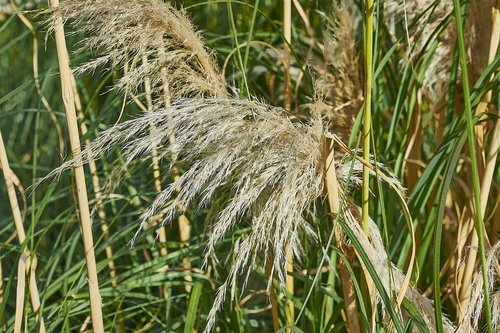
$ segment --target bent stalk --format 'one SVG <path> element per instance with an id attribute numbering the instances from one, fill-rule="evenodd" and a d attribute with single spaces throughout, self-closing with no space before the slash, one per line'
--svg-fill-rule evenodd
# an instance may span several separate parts
<path id="1" fill-rule="evenodd" d="M 30 296 L 35 317 L 35 321 L 40 323 L 39 333 L 45 333 L 45 326 L 44 321 L 39 312 L 41 304 L 38 289 L 36 282 L 35 270 L 36 264 L 36 257 L 32 257 L 29 250 L 24 244 L 26 239 L 26 235 L 23 226 L 23 222 L 16 195 L 14 185 L 12 174 L 7 157 L 6 151 L 1 132 L 0 133 L 0 163 L 2 167 L 10 204 L 14 220 L 17 236 L 20 244 L 24 249 L 19 262 L 19 278 L 29 273 L 29 284 Z M 16 314 L 15 327 L 20 329 L 22 321 L 17 314 L 20 311 L 16 309 Z M 16 308 L 23 305 L 24 297 L 17 300 Z M 22 316 L 22 306 L 20 310 Z"/>

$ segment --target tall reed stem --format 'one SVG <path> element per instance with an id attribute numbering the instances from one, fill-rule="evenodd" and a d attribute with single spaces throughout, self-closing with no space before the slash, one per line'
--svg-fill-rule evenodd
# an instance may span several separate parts
<path id="1" fill-rule="evenodd" d="M 157 195 L 162 192 L 161 184 L 161 176 L 159 167 L 157 147 L 152 147 L 151 154 L 153 173 L 154 189 Z M 153 112 L 153 103 L 152 96 L 151 81 L 149 77 L 146 77 L 144 80 L 145 93 L 146 97 L 147 107 L 146 112 Z M 167 242 L 165 226 L 161 226 L 157 231 L 158 235 L 160 241 L 163 245 L 160 250 L 160 254 L 163 256 L 167 256 L 166 240 Z M 145 66 L 148 62 L 148 59 L 146 55 L 143 55 L 142 60 Z M 156 130 L 154 126 L 151 123 L 150 130 L 152 136 Z M 159 219 L 162 220 L 161 216 Z"/>
<path id="2" fill-rule="evenodd" d="M 23 221 L 16 196 L 12 174 L 9 164 L 6 151 L 1 132 L 0 133 L 0 163 L 2 167 L 4 178 L 15 225 L 17 236 L 20 244 L 23 249 L 23 252 L 19 262 L 20 272 L 23 265 L 24 267 L 19 278 L 29 273 L 29 284 L 30 296 L 35 317 L 35 321 L 40 323 L 39 333 L 45 333 L 45 328 L 44 321 L 39 312 L 41 305 L 35 274 L 36 258 L 31 255 L 30 252 L 25 243 L 26 239 L 26 235 L 23 226 Z M 20 330 L 20 323 L 23 321 L 17 315 L 15 321 Z M 24 304 L 24 297 L 21 299 L 17 299 L 18 303 Z M 21 309 L 21 317 L 22 315 L 22 307 Z M 19 306 L 20 304 L 15 305 Z"/>
<path id="3" fill-rule="evenodd" d="M 467 58 L 465 46 L 463 26 L 461 6 L 459 0 L 453 0 L 455 21 L 456 21 L 459 58 L 461 70 L 464 100 L 464 109 L 467 126 L 467 131 L 472 175 L 473 189 L 474 215 L 478 240 L 483 286 L 485 310 L 485 315 L 487 324 L 488 332 L 492 332 L 491 310 L 490 303 L 490 298 L 488 288 L 488 281 L 483 230 L 484 230 L 484 223 L 481 210 L 481 192 L 475 143 L 474 130 L 474 126 L 470 96 L 467 62 Z"/>
<path id="4" fill-rule="evenodd" d="M 151 155 L 153 174 L 154 189 L 156 194 L 160 194 L 162 190 L 161 183 L 161 177 L 158 159 L 158 154 L 157 147 L 153 146 L 151 150 Z M 145 77 L 144 80 L 145 95 L 146 101 L 146 107 L 145 112 L 148 113 L 153 111 L 153 102 L 151 80 L 149 77 Z M 156 227 L 159 240 L 162 245 L 160 249 L 160 256 L 165 257 L 168 253 L 166 245 L 167 239 L 166 230 L 165 226 Z M 163 283 L 160 287 L 160 291 L 164 299 L 168 302 L 169 296 L 169 291 L 167 283 Z M 150 227 L 163 219 L 163 214 L 150 220 Z M 147 66 L 148 62 L 148 56 L 143 54 L 142 59 L 143 65 Z M 156 130 L 154 125 L 150 123 L 150 133 L 152 137 Z M 168 271 L 168 265 L 165 265 L 159 270 L 164 271 Z"/>
<path id="5" fill-rule="evenodd" d="M 88 154 L 89 157 L 88 162 L 89 169 L 92 181 L 93 188 L 97 209 L 97 213 L 104 240 L 109 240 L 109 228 L 107 223 L 107 219 L 104 201 L 104 197 L 101 190 L 101 186 L 95 160 Z M 83 138 L 88 132 L 87 124 L 83 121 L 84 115 L 83 110 L 77 87 L 76 81 L 74 75 L 72 75 L 72 85 L 75 101 L 75 105 L 78 117 L 81 119 L 80 124 L 80 130 Z M 116 271 L 116 266 L 113 257 L 114 252 L 112 247 L 109 243 L 105 248 L 106 257 L 108 261 L 107 265 L 109 270 L 109 274 L 111 279 L 111 284 L 114 288 L 117 286 Z M 118 333 L 125 333 L 125 328 L 121 312 L 118 312 L 117 317 Z M 85 139 L 85 145 L 90 148 L 90 139 Z"/>
<path id="6" fill-rule="evenodd" d="M 69 135 L 72 152 L 74 157 L 78 162 L 74 169 L 81 225 L 87 270 L 92 322 L 94 333 L 104 333 L 101 298 L 99 288 L 93 238 L 92 233 L 92 224 L 89 207 L 84 171 L 82 163 L 78 125 L 75 107 L 75 103 L 72 85 L 72 76 L 69 64 L 69 58 L 66 43 L 62 17 L 56 8 L 60 5 L 58 0 L 51 0 L 50 4 L 55 13 L 54 18 L 54 26 L 56 47 L 59 66 L 62 95 L 65 108 Z"/>
<path id="7" fill-rule="evenodd" d="M 486 156 L 485 167 L 481 184 L 480 202 L 481 204 L 481 216 L 484 216 L 486 212 L 488 197 L 490 191 L 497 158 L 500 145 L 500 122 L 497 120 L 493 130 L 490 147 Z M 470 294 L 470 286 L 474 273 L 477 256 L 475 250 L 471 250 L 467 259 L 461 285 L 459 313 L 459 321 L 462 320 L 465 313 L 464 309 L 468 306 Z M 488 65 L 492 63 L 495 58 L 498 48 L 500 40 L 500 0 L 497 0 L 495 5 L 492 8 L 492 31 L 491 35 L 488 59 Z M 492 95 L 490 90 L 484 97 L 484 101 L 480 103 L 475 114 L 482 114 L 486 109 L 488 104 L 491 100 Z M 473 231 L 470 245 L 471 249 L 477 248 L 479 239 L 477 233 Z M 489 240 L 495 243 L 495 228 L 498 228 L 498 223 L 492 225 L 492 239 Z M 469 223 L 472 225 L 472 221 Z"/>
<path id="8" fill-rule="evenodd" d="M 373 39 L 373 15 L 374 11 L 373 0 L 366 0 L 365 3 L 366 16 L 365 37 L 365 89 L 363 139 L 363 159 L 370 162 L 370 142 L 372 119 L 371 111 L 372 91 Z M 365 165 L 363 165 L 362 184 L 362 225 L 363 231 L 367 231 L 369 219 L 369 197 L 370 193 L 369 182 L 369 168 Z"/>
<path id="9" fill-rule="evenodd" d="M 184 213 L 178 217 L 178 222 L 180 242 L 182 247 L 188 246 L 191 238 L 191 225 L 189 220 Z M 163 101 L 165 108 L 171 107 L 170 89 L 167 77 L 167 70 L 164 66 L 161 70 L 162 78 Z M 191 268 L 191 261 L 189 256 L 183 257 L 183 268 L 186 274 L 184 280 L 189 283 L 185 284 L 185 289 L 188 294 L 191 292 L 192 275 L 190 274 Z M 173 182 L 178 182 L 180 175 L 178 168 L 174 166 L 172 169 Z M 169 144 L 173 147 L 175 143 L 175 135 L 169 135 Z M 182 203 L 178 206 L 179 211 L 183 211 L 183 205 Z M 176 193 L 179 194 L 182 188 L 178 187 L 176 189 Z M 177 159 L 176 152 L 174 152 L 173 160 Z"/>
<path id="10" fill-rule="evenodd" d="M 348 332 L 353 333 L 357 333 L 361 332 L 359 321 L 359 313 L 356 301 L 356 297 L 351 277 L 345 264 L 340 259 L 339 264 L 340 277 L 342 281 L 342 284 L 346 314 Z M 338 214 L 340 210 L 340 197 L 338 181 L 336 175 L 334 159 L 334 150 L 333 141 L 327 138 L 325 145 L 325 168 L 326 172 L 325 177 L 325 185 L 327 193 L 328 204 L 330 212 L 334 214 Z M 340 239 L 341 235 L 336 235 L 337 239 Z M 348 254 L 346 251 L 346 256 L 353 257 Z"/>
<path id="11" fill-rule="evenodd" d="M 374 4 L 374 0 L 365 0 L 365 52 L 364 56 L 365 62 L 365 90 L 363 136 L 363 160 L 370 161 L 371 145 L 372 109 L 372 89 L 373 55 L 373 26 Z M 363 165 L 362 180 L 362 230 L 366 233 L 368 228 L 369 220 L 370 178 L 370 170 L 367 165 Z M 367 295 L 366 299 L 369 299 L 373 309 L 375 308 L 375 287 L 365 266 L 361 261 L 364 274 L 363 287 L 366 287 Z M 375 316 L 375 311 L 373 311 L 372 320 L 374 324 Z"/>
<path id="12" fill-rule="evenodd" d="M 290 51 L 292 27 L 291 19 L 292 21 L 292 0 L 285 0 L 284 5 L 284 36 L 285 40 L 284 51 L 284 66 L 285 84 L 284 109 L 290 112 L 291 106 L 291 101 L 292 93 L 290 75 Z M 293 272 L 294 261 L 293 260 L 293 253 L 289 247 L 287 250 L 287 274 L 285 286 L 289 294 L 287 297 L 285 312 L 286 325 L 288 325 L 287 332 L 291 332 L 290 326 L 294 325 L 295 317 L 293 296 L 294 298 L 294 277 L 289 273 Z"/>

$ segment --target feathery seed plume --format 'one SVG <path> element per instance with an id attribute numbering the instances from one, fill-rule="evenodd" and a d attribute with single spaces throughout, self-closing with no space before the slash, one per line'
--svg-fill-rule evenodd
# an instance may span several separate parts
<path id="1" fill-rule="evenodd" d="M 92 50 L 95 58 L 77 68 L 76 72 L 92 71 L 103 64 L 110 64 L 122 69 L 127 65 L 128 71 L 122 75 L 115 87 L 122 91 L 129 90 L 133 92 L 140 91 L 146 76 L 150 79 L 156 106 L 163 104 L 163 91 L 166 84 L 172 100 L 183 97 L 210 96 L 223 96 L 227 94 L 224 81 L 218 70 L 213 54 L 206 49 L 203 40 L 183 11 L 175 9 L 169 4 L 159 0 L 130 0 L 125 3 L 119 0 L 100 1 L 92 0 L 68 0 L 61 3 L 57 9 L 61 14 L 65 22 L 73 26 L 77 31 L 87 35 L 80 43 L 80 51 Z M 147 56 L 148 63 L 141 62 L 142 56 Z"/>
<path id="2" fill-rule="evenodd" d="M 448 88 L 447 84 L 450 73 L 454 49 L 456 31 L 453 22 L 444 26 L 444 32 L 440 38 L 438 36 L 441 30 L 441 26 L 453 11 L 453 4 L 451 0 L 436 1 L 432 0 L 388 0 L 384 6 L 384 17 L 387 25 L 393 26 L 400 23 L 403 27 L 402 35 L 398 35 L 395 28 L 388 29 L 393 33 L 395 39 L 404 36 L 403 40 L 408 43 L 408 47 L 406 51 L 406 57 L 401 60 L 403 66 L 409 61 L 413 62 L 419 57 L 422 52 L 430 48 L 430 41 L 438 38 L 438 45 L 431 59 L 422 83 L 424 92 L 432 102 L 439 103 L 446 94 Z M 416 65 L 414 62 L 412 66 Z"/>
<path id="3" fill-rule="evenodd" d="M 500 328 L 500 267 L 499 263 L 500 251 L 500 240 L 486 253 L 486 264 L 489 284 L 488 288 L 490 295 L 491 305 L 491 314 L 493 329 L 494 332 L 498 332 Z M 484 305 L 484 296 L 482 274 L 480 268 L 477 272 L 470 287 L 470 301 L 465 310 L 465 314 L 462 321 L 459 326 L 457 333 L 476 332 L 480 331 L 478 325 L 480 321 Z"/>
<path id="4" fill-rule="evenodd" d="M 318 69 L 318 76 L 315 82 L 315 91 L 325 102 L 318 102 L 317 106 L 330 121 L 330 130 L 340 137 L 342 141 L 347 142 L 356 116 L 361 106 L 363 89 L 360 78 L 360 72 L 359 55 L 356 49 L 355 40 L 355 31 L 351 11 L 347 6 L 341 7 L 334 5 L 333 10 L 336 16 L 327 18 L 327 28 L 325 35 L 323 57 L 323 68 Z"/>
<path id="5" fill-rule="evenodd" d="M 236 224 L 246 221 L 252 226 L 251 232 L 240 239 L 236 259 L 232 264 L 228 279 L 221 288 L 207 325 L 207 331 L 213 325 L 216 312 L 221 305 L 227 287 L 231 288 L 231 296 L 235 292 L 237 277 L 254 266 L 258 258 L 269 257 L 273 263 L 273 272 L 283 284 L 286 276 L 286 260 L 285 249 L 290 248 L 298 258 L 302 251 L 300 236 L 304 234 L 314 237 L 310 223 L 314 201 L 323 194 L 322 142 L 323 138 L 323 126 L 320 118 L 312 117 L 309 123 L 292 123 L 287 117 L 285 111 L 254 100 L 211 98 L 179 99 L 170 107 L 145 114 L 138 118 L 118 124 L 102 133 L 90 146 L 82 150 L 82 160 L 96 159 L 116 147 L 121 148 L 126 164 L 141 156 L 147 156 L 153 147 L 160 147 L 158 159 L 163 159 L 174 151 L 177 158 L 171 165 L 182 166 L 186 171 L 178 180 L 165 188 L 140 218 L 144 222 L 161 211 L 164 217 L 163 224 L 168 223 L 183 211 L 179 211 L 179 207 L 186 207 L 198 196 L 202 205 L 208 205 L 221 188 L 231 192 L 231 198 L 212 225 L 204 261 L 215 251 L 216 245 Z M 53 177 L 70 168 L 77 163 L 74 158 L 51 172 L 47 177 Z M 149 130 L 151 123 L 157 129 L 152 135 Z M 173 134 L 176 138 L 175 143 L 171 144 L 169 138 Z M 182 189 L 176 194 L 176 188 Z"/>

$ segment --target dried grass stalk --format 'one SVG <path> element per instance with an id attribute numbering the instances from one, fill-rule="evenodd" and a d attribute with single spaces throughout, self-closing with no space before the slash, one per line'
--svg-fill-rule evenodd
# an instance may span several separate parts
<path id="1" fill-rule="evenodd" d="M 337 178 L 339 171 L 335 169 L 334 151 L 333 140 L 326 140 L 325 149 L 325 186 L 327 195 L 329 210 L 334 214 L 340 214 L 340 200 L 341 196 L 339 192 L 341 188 Z M 343 293 L 346 312 L 347 326 L 349 332 L 361 332 L 359 316 L 359 312 L 356 301 L 356 296 L 353 284 L 347 268 L 343 261 L 340 261 L 338 265 L 342 282 Z M 339 226 L 336 227 L 335 234 L 336 238 L 339 243 L 341 248 L 344 250 L 347 245 L 343 241 L 343 236 Z M 344 251 L 348 255 L 347 259 L 352 261 L 354 254 Z M 346 176 L 343 180 L 347 179 Z"/>
<path id="2" fill-rule="evenodd" d="M 61 83 L 62 94 L 64 103 L 72 152 L 76 162 L 74 166 L 78 203 L 87 269 L 91 314 L 94 333 L 104 333 L 101 298 L 99 288 L 96 263 L 92 230 L 92 220 L 91 220 L 86 186 L 83 166 L 79 157 L 81 154 L 80 142 L 74 96 L 72 85 L 72 76 L 69 64 L 69 57 L 67 51 L 62 17 L 57 9 L 59 5 L 59 0 L 51 0 L 51 7 L 55 12 L 53 23 L 53 27 L 55 36 Z"/>
<path id="3" fill-rule="evenodd" d="M 22 316 L 24 305 L 24 283 L 27 274 L 29 281 L 30 296 L 35 317 L 35 321 L 40 323 L 39 333 L 45 333 L 45 327 L 43 318 L 39 314 L 41 303 L 35 275 L 36 261 L 36 256 L 32 260 L 29 249 L 23 247 L 23 252 L 20 259 L 18 268 L 19 274 L 18 295 L 16 305 L 15 331 L 20 332 L 23 319 Z M 15 228 L 19 242 L 22 247 L 26 240 L 26 236 L 23 225 L 23 219 L 20 211 L 14 186 L 14 182 L 1 132 L 0 133 L 0 163 L 2 167 L 5 182 L 8 194 L 10 204 L 14 220 Z"/>

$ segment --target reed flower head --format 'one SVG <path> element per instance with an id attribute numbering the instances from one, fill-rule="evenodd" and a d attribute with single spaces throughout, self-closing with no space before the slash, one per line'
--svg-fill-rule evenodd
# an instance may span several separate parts
<path id="1" fill-rule="evenodd" d="M 272 107 L 259 101 L 222 98 L 179 99 L 170 107 L 145 114 L 139 118 L 121 123 L 105 131 L 88 147 L 82 150 L 84 162 L 94 159 L 116 147 L 121 148 L 126 165 L 136 158 L 149 155 L 152 147 L 160 147 L 158 159 L 169 159 L 175 155 L 171 165 L 181 166 L 186 170 L 177 181 L 166 187 L 143 214 L 141 220 L 145 222 L 160 212 L 165 217 L 161 224 L 166 224 L 183 212 L 196 197 L 200 198 L 201 204 L 207 207 L 220 190 L 231 192 L 231 197 L 211 227 L 204 262 L 215 252 L 217 242 L 230 232 L 236 223 L 248 223 L 252 230 L 238 240 L 239 245 L 228 279 L 221 289 L 210 318 L 208 327 L 212 326 L 216 311 L 221 306 L 226 287 L 230 287 L 232 297 L 235 292 L 237 277 L 247 270 L 246 277 L 258 259 L 271 260 L 273 269 L 270 279 L 276 276 L 283 284 L 286 276 L 286 249 L 292 249 L 297 258 L 302 252 L 301 235 L 314 235 L 309 222 L 313 219 L 313 204 L 323 193 L 323 171 L 322 154 L 323 126 L 320 118 L 312 117 L 309 123 L 291 122 L 283 109 Z M 78 160 L 70 160 L 47 176 L 52 177 L 74 166 Z M 156 129 L 153 134 L 149 131 L 152 124 Z M 173 144 L 169 141 L 170 135 L 176 138 Z"/>
<path id="2" fill-rule="evenodd" d="M 183 97 L 210 96 L 226 96 L 225 82 L 218 70 L 213 54 L 206 49 L 200 33 L 196 30 L 184 11 L 175 9 L 169 4 L 159 0 L 133 0 L 125 2 L 118 0 L 101 1 L 91 0 L 68 0 L 61 3 L 57 9 L 62 15 L 65 22 L 70 24 L 79 32 L 87 36 L 81 40 L 78 52 L 93 51 L 94 59 L 77 67 L 76 72 L 91 71 L 104 64 L 116 66 L 124 71 L 116 86 L 119 90 L 136 92 L 141 90 L 145 77 L 151 80 L 153 95 L 158 97 L 155 104 L 162 105 L 164 90 L 168 89 L 171 100 Z M 145 55 L 147 62 L 142 61 Z"/>
<path id="3" fill-rule="evenodd" d="M 356 48 L 353 18 L 350 10 L 347 6 L 341 7 L 334 5 L 333 10 L 335 16 L 327 18 L 325 35 L 324 39 L 323 66 L 317 69 L 318 74 L 315 83 L 315 91 L 321 101 L 317 106 L 330 122 L 330 130 L 340 137 L 344 141 L 348 141 L 354 120 L 360 108 L 362 100 L 362 86 L 360 78 L 359 54 Z"/>
<path id="4" fill-rule="evenodd" d="M 436 40 L 438 44 L 430 61 L 425 73 L 422 84 L 425 93 L 431 101 L 438 103 L 446 94 L 452 63 L 456 33 L 454 24 L 445 23 L 453 12 L 453 4 L 452 0 L 435 1 L 431 0 L 420 1 L 416 0 L 404 1 L 406 0 L 392 0 L 385 3 L 384 10 L 384 17 L 389 28 L 395 38 L 403 37 L 403 41 L 408 43 L 405 56 L 401 61 L 402 65 L 417 60 L 423 52 L 430 49 L 431 45 L 429 41 Z M 400 35 L 396 31 L 395 25 L 402 25 L 403 30 Z M 441 28 L 445 31 L 441 35 Z"/>
<path id="5" fill-rule="evenodd" d="M 491 305 L 491 314 L 493 329 L 494 332 L 498 332 L 500 328 L 500 267 L 498 259 L 500 256 L 500 241 L 493 245 L 486 255 L 486 263 L 488 279 L 488 290 L 490 295 Z M 459 326 L 458 333 L 463 333 L 472 331 L 476 332 L 480 331 L 478 326 L 482 315 L 484 304 L 484 299 L 483 282 L 480 268 L 476 273 L 474 278 L 470 287 L 470 298 L 468 306 L 465 310 L 465 314 L 462 321 Z"/>

